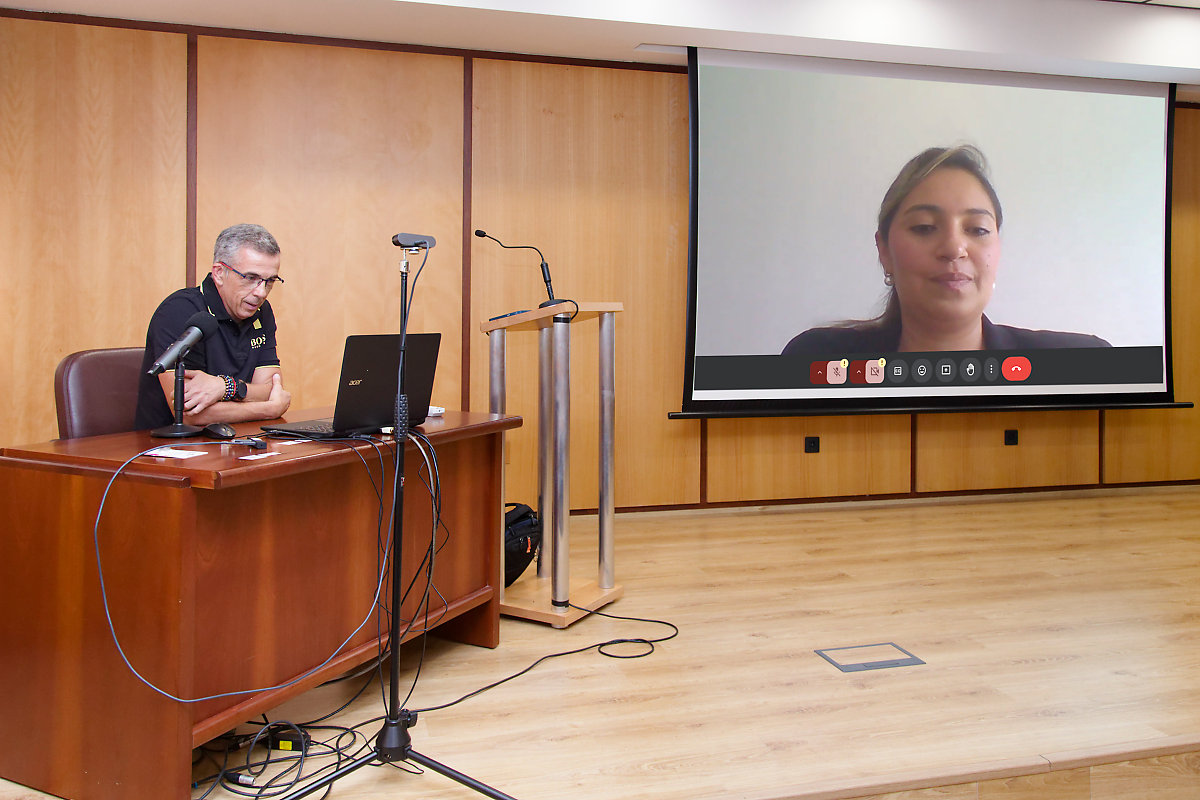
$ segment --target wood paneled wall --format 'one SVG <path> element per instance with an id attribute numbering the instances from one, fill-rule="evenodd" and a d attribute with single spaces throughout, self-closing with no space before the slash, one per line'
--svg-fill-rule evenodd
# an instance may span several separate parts
<path id="1" fill-rule="evenodd" d="M 187 52 L 183 35 L 0 18 L 0 312 L 4 333 L 0 356 L 0 441 L 5 445 L 53 438 L 56 434 L 53 377 L 57 362 L 67 353 L 90 348 L 144 344 L 148 315 L 164 295 L 181 284 L 185 251 Z"/>
<path id="2" fill-rule="evenodd" d="M 347 334 L 393 332 L 400 328 L 400 252 L 389 240 L 400 231 L 434 235 L 437 242 L 418 281 L 413 281 L 421 259 L 410 261 L 409 288 L 415 288 L 409 331 L 441 331 L 443 338 L 433 404 L 457 408 L 461 392 L 462 132 L 463 59 L 452 57 L 203 36 L 197 42 L 197 276 L 206 275 L 212 263 L 212 244 L 222 228 L 236 222 L 259 222 L 273 232 L 282 247 L 281 274 L 287 281 L 270 296 L 279 322 L 279 349 L 285 380 L 297 409 L 333 404 L 344 339 Z"/>
<path id="3" fill-rule="evenodd" d="M 1099 411 L 1045 411 L 932 414 L 919 415 L 916 422 L 916 492 L 1086 485 L 1099 483 Z M 1015 431 L 1017 444 L 1005 445 L 1005 431 Z"/>
<path id="4" fill-rule="evenodd" d="M 854 415 L 793 418 L 717 419 L 708 422 L 707 502 L 730 502 L 787 499 L 801 497 L 902 495 L 911 491 L 911 415 Z M 818 452 L 805 452 L 805 438 L 817 437 Z"/>
<path id="5" fill-rule="evenodd" d="M 142 343 L 146 321 L 160 298 L 186 282 L 188 237 L 194 237 L 197 276 L 207 273 L 213 239 L 223 225 L 259 221 L 280 238 L 286 284 L 275 292 L 285 376 L 299 408 L 330 404 L 345 334 L 395 330 L 399 319 L 396 231 L 429 233 L 438 240 L 417 283 L 410 330 L 440 331 L 444 336 L 434 404 L 483 410 L 487 407 L 487 341 L 478 324 L 489 316 L 534 306 L 545 297 L 536 254 L 470 236 L 479 227 L 510 244 L 535 244 L 547 255 L 558 297 L 624 303 L 617 322 L 617 505 L 633 507 L 1200 479 L 1200 411 L 1051 412 L 695 421 L 666 419 L 680 404 L 686 307 L 688 125 L 686 76 L 676 72 L 531 62 L 198 34 L 194 38 L 195 118 L 188 119 L 188 35 L 30 19 L 0 18 L 0 311 L 8 321 L 6 343 L 0 350 L 0 445 L 54 437 L 52 377 L 56 362 L 72 350 Z M 1180 109 L 1175 117 L 1173 299 L 1175 377 L 1179 399 L 1198 399 L 1200 326 L 1189 309 L 1200 288 L 1200 110 Z M 596 507 L 596 325 L 584 322 L 573 335 L 572 506 Z M 536 335 L 509 336 L 509 411 L 525 416 L 525 427 L 510 438 L 508 498 L 532 503 L 536 496 Z M 196 132 L 195 186 L 188 186 L 188 125 Z M 804 454 L 804 437 L 821 436 L 821 453 Z M 186 230 L 189 191 L 196 201 L 195 231 Z M 1018 428 L 1020 445 L 1001 444 L 1007 428 Z"/>
<path id="6" fill-rule="evenodd" d="M 1195 312 L 1200 296 L 1200 108 L 1179 108 L 1175 115 L 1172 176 L 1171 285 L 1171 321 L 1175 392 L 1177 399 L 1200 404 L 1200 315 Z M 1189 409 L 1105 411 L 1104 416 L 1104 481 L 1108 483 L 1195 480 L 1200 479 L 1200 408 Z"/>
<path id="7" fill-rule="evenodd" d="M 617 315 L 616 502 L 619 507 L 699 502 L 699 423 L 667 420 L 667 412 L 679 409 L 682 386 L 686 301 L 688 157 L 687 77 L 677 74 L 477 59 L 474 66 L 473 224 L 510 245 L 536 245 L 548 258 L 556 297 L 587 301 L 620 301 L 626 311 Z M 571 505 L 577 509 L 598 506 L 598 430 L 597 323 L 574 325 L 572 337 Z M 504 249 L 492 241 L 475 238 L 472 256 L 472 306 L 479 320 L 514 310 L 535 308 L 546 296 L 536 252 Z M 537 498 L 537 334 L 508 335 L 508 412 L 524 416 L 524 426 L 510 437 L 509 497 Z M 476 335 L 471 348 L 471 405 L 487 408 L 488 368 L 486 336 Z"/>

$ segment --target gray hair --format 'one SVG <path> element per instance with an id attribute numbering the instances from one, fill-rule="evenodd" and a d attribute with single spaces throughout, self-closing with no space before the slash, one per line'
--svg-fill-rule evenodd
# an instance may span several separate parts
<path id="1" fill-rule="evenodd" d="M 233 264 L 243 247 L 248 247 L 265 255 L 272 256 L 280 254 L 280 248 L 275 238 L 261 225 L 243 223 L 228 227 L 219 234 L 215 243 L 213 261 Z"/>
<path id="2" fill-rule="evenodd" d="M 957 168 L 968 172 L 979 181 L 992 203 L 995 212 L 997 227 L 1002 224 L 1002 210 L 997 194 L 989 179 L 986 159 L 980 150 L 973 145 L 962 144 L 952 147 L 935 147 L 927 149 L 907 162 L 886 192 L 880 207 L 877 230 L 883 241 L 887 241 L 891 224 L 902 202 L 915 188 L 922 181 L 939 168 Z"/>

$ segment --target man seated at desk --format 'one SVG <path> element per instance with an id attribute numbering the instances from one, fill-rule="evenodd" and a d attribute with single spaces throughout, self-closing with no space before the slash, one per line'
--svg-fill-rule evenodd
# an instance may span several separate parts
<path id="1" fill-rule="evenodd" d="M 261 225 L 241 224 L 224 229 L 216 240 L 212 269 L 201 285 L 175 291 L 160 304 L 149 323 L 139 386 L 135 423 L 138 429 L 162 427 L 174 422 L 174 374 L 172 369 L 155 376 L 147 374 L 156 358 L 181 336 L 194 313 L 205 311 L 217 319 L 217 332 L 196 343 L 184 358 L 184 423 L 199 425 L 279 418 L 289 407 L 292 395 L 283 387 L 276 347 L 276 322 L 267 296 L 279 278 L 280 248 L 274 237 Z"/>

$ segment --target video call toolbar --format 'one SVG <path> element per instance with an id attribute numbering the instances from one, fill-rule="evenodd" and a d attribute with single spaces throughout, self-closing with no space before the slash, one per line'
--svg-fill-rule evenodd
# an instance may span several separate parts
<path id="1" fill-rule="evenodd" d="M 942 388 L 971 389 L 980 394 L 1013 390 L 1026 393 L 1034 386 L 1164 386 L 1166 362 L 1164 348 L 1155 346 L 1056 349 L 975 351 L 939 351 L 872 353 L 814 352 L 810 354 L 698 356 L 695 360 L 694 389 L 700 391 L 810 390 L 824 394 L 843 392 L 848 394 L 901 392 L 936 393 Z"/>
<path id="2" fill-rule="evenodd" d="M 896 358 L 882 358 L 866 360 L 852 360 L 846 359 L 810 362 L 809 379 L 812 385 L 873 384 L 891 383 L 900 384 L 995 382 L 999 381 L 1018 382 L 1027 380 L 1033 371 L 1029 357 L 1021 355 L 1010 355 L 1002 359 L 991 356 L 980 358 L 969 356 L 957 358 L 945 357 L 934 359 L 920 357 L 912 359 Z"/>

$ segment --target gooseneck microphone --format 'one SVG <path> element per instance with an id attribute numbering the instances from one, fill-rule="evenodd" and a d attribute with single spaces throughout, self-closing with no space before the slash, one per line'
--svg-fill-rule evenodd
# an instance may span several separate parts
<path id="1" fill-rule="evenodd" d="M 206 311 L 200 311 L 192 315 L 187 321 L 185 329 L 178 339 L 165 350 L 155 361 L 148 371 L 149 375 L 157 375 L 172 367 L 181 354 L 191 349 L 193 345 L 216 332 L 219 327 L 216 318 Z"/>
<path id="2" fill-rule="evenodd" d="M 546 287 L 549 299 L 539 304 L 539 308 L 571 301 L 555 299 L 551 283 L 549 268 L 544 256 L 538 248 L 533 246 L 509 246 L 482 230 L 477 230 L 474 232 L 477 237 L 490 239 L 494 241 L 502 247 L 508 249 L 531 249 L 538 253 L 541 260 L 540 266 L 542 274 Z"/>
<path id="3" fill-rule="evenodd" d="M 433 236 L 407 233 L 398 233 L 392 237 L 392 243 L 396 246 L 408 249 L 431 249 L 436 245 L 436 241 Z"/>

